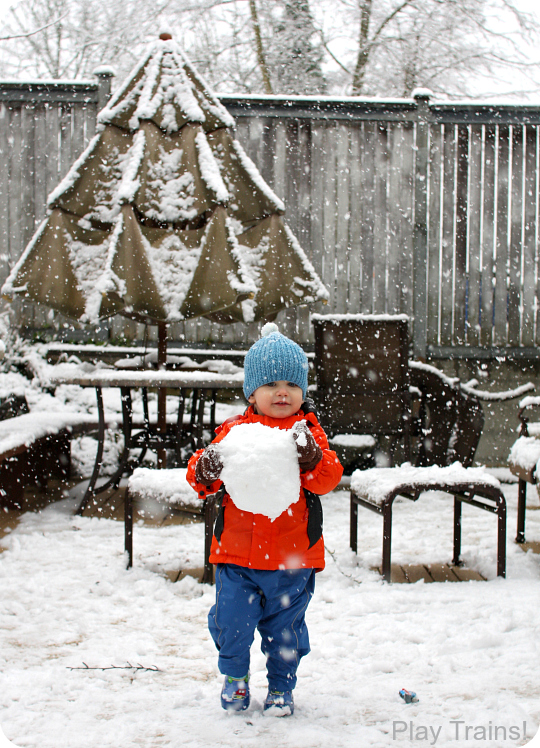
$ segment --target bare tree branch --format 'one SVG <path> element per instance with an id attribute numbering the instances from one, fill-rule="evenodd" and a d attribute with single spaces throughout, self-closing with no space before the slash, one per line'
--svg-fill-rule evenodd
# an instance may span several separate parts
<path id="1" fill-rule="evenodd" d="M 362 0 L 361 11 L 360 34 L 359 47 L 356 66 L 353 78 L 352 87 L 353 94 L 357 94 L 361 93 L 365 70 L 369 60 L 370 53 L 386 26 L 400 13 L 408 6 L 412 4 L 415 0 L 405 0 L 390 13 L 381 23 L 371 39 L 369 39 L 369 28 L 372 10 L 372 0 Z"/>
<path id="2" fill-rule="evenodd" d="M 16 39 L 28 38 L 40 33 L 49 28 L 59 23 L 67 17 L 68 13 L 43 26 L 42 27 L 32 31 L 20 34 L 16 34 L 0 37 L 0 41 L 5 41 L 9 40 Z"/>
<path id="3" fill-rule="evenodd" d="M 352 76 L 352 74 L 349 69 L 344 66 L 341 62 L 334 54 L 330 48 L 325 38 L 324 33 L 322 29 L 318 28 L 317 30 L 320 36 L 323 47 L 330 56 L 347 75 Z"/>

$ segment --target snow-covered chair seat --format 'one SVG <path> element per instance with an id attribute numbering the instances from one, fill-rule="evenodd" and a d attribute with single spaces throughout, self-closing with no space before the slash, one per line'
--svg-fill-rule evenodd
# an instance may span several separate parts
<path id="1" fill-rule="evenodd" d="M 80 430 L 86 423 L 88 416 L 80 413 L 70 413 L 38 412 L 34 411 L 0 421 L 0 504 L 7 506 L 20 507 L 25 485 L 35 482 L 45 485 L 50 476 L 69 477 L 71 459 L 71 448 L 70 439 L 72 432 Z"/>
<path id="2" fill-rule="evenodd" d="M 209 563 L 210 548 L 215 518 L 216 502 L 215 497 L 200 498 L 186 480 L 187 469 L 183 468 L 161 469 L 136 468 L 128 480 L 125 499 L 125 550 L 128 555 L 128 569 L 133 565 L 133 502 L 154 502 L 182 512 L 203 517 L 205 525 L 205 542 L 204 571 L 202 581 L 206 583 L 213 583 L 213 566 Z"/>
<path id="3" fill-rule="evenodd" d="M 511 448 L 508 460 L 510 470 L 518 479 L 518 503 L 516 543 L 525 543 L 525 523 L 527 482 L 534 485 L 538 483 L 540 471 L 540 438 L 534 438 L 540 435 L 540 422 L 530 422 L 530 414 L 540 406 L 540 396 L 527 396 L 519 402 L 520 409 L 518 415 L 520 422 L 520 435 Z"/>
<path id="4" fill-rule="evenodd" d="M 407 464 L 400 467 L 384 468 L 374 468 L 363 471 L 356 470 L 351 477 L 350 510 L 350 548 L 357 553 L 357 543 L 358 505 L 383 515 L 383 537 L 382 574 L 388 582 L 391 578 L 391 544 L 392 510 L 394 500 L 398 495 L 416 502 L 425 491 L 442 491 L 454 496 L 454 543 L 453 564 L 459 564 L 461 549 L 461 507 L 464 502 L 498 515 L 497 565 L 497 575 L 504 577 L 506 564 L 506 502 L 501 490 L 499 481 L 482 468 L 465 468 L 459 463 L 448 466 L 413 467 Z"/>

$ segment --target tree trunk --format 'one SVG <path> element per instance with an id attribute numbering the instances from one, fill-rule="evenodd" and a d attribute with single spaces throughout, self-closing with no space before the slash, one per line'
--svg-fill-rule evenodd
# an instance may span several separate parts
<path id="1" fill-rule="evenodd" d="M 262 76 L 266 94 L 272 94 L 273 92 L 269 73 L 265 58 L 259 21 L 256 4 L 256 0 L 250 0 L 250 9 L 253 28 L 255 36 L 257 59 Z"/>
<path id="2" fill-rule="evenodd" d="M 361 95 L 365 72 L 369 58 L 370 52 L 370 46 L 368 45 L 369 31 L 372 9 L 372 0 L 360 0 L 361 15 L 360 24 L 359 47 L 358 55 L 353 78 L 352 91 L 353 95 Z"/>

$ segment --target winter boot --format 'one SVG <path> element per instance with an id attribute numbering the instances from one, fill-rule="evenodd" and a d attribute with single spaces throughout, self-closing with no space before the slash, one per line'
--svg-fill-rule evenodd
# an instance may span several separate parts
<path id="1" fill-rule="evenodd" d="M 269 689 L 264 705 L 264 711 L 270 710 L 276 716 L 288 716 L 294 714 L 294 701 L 292 691 L 278 691 L 271 689 Z"/>
<path id="2" fill-rule="evenodd" d="M 241 678 L 234 678 L 230 676 L 225 676 L 224 682 L 221 693 L 221 704 L 224 709 L 230 711 L 241 711 L 247 709 L 250 703 L 249 680 L 249 673 Z"/>

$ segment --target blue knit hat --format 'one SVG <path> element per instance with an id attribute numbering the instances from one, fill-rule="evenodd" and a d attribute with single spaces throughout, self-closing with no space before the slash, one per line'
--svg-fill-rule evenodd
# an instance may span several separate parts
<path id="1" fill-rule="evenodd" d="M 305 399 L 307 391 L 308 360 L 306 354 L 299 345 L 280 333 L 277 326 L 273 323 L 268 323 L 263 326 L 260 339 L 252 345 L 245 357 L 243 391 L 247 400 L 257 388 L 270 382 L 281 381 L 293 382 L 301 388 Z"/>

